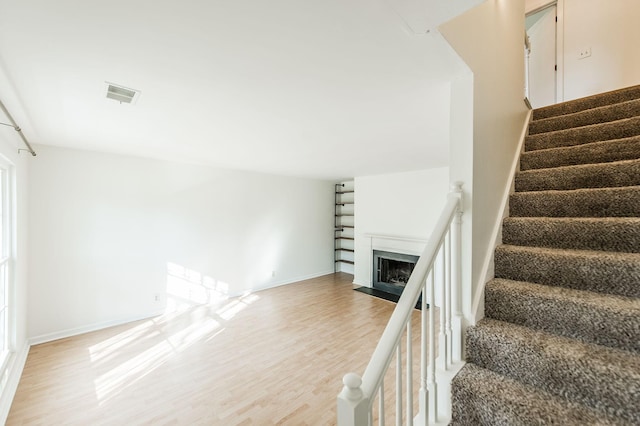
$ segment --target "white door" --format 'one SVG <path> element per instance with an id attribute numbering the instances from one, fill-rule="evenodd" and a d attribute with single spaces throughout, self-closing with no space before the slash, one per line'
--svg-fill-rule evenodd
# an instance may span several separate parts
<path id="1" fill-rule="evenodd" d="M 537 108 L 557 103 L 556 72 L 556 6 L 554 5 L 527 16 L 526 21 L 527 34 L 530 42 L 530 52 L 528 56 L 528 84 L 529 100 L 533 108 Z"/>

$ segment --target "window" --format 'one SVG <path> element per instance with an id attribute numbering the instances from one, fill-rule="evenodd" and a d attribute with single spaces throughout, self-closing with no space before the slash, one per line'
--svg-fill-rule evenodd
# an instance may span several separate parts
<path id="1" fill-rule="evenodd" d="M 11 344 L 12 339 L 10 313 L 11 307 L 10 298 L 12 291 L 12 246 L 12 201 L 11 168 L 9 164 L 0 159 L 0 365 L 4 368 L 9 355 L 12 349 Z"/>

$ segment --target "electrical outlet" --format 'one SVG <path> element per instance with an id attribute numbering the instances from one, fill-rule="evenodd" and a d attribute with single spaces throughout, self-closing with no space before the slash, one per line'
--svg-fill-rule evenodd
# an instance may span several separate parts
<path id="1" fill-rule="evenodd" d="M 276 271 L 272 271 L 272 275 L 270 276 L 275 277 L 276 275 Z"/>
<path id="2" fill-rule="evenodd" d="M 154 296 L 154 300 L 155 302 L 159 302 L 160 300 L 160 294 L 157 294 L 157 292 Z"/>
<path id="3" fill-rule="evenodd" d="M 583 59 L 591 56 L 591 47 L 587 47 L 582 49 L 579 51 L 578 59 Z"/>

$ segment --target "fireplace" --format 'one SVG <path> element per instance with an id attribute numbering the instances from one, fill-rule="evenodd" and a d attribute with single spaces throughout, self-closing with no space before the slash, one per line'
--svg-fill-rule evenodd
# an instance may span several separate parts
<path id="1" fill-rule="evenodd" d="M 373 288 L 392 294 L 400 295 L 406 285 L 419 257 L 414 255 L 376 250 L 373 250 L 372 281 Z"/>

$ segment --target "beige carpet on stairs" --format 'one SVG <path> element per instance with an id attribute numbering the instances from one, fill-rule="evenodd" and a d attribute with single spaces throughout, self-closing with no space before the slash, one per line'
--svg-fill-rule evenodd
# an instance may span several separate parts
<path id="1" fill-rule="evenodd" d="M 467 363 L 452 382 L 452 425 L 640 425 L 640 85 L 535 110 L 521 159 L 521 170 L 515 178 L 515 192 L 510 199 L 510 216 L 503 222 L 503 243 L 495 252 L 495 278 L 487 284 L 485 295 L 485 318 L 467 331 Z"/>

